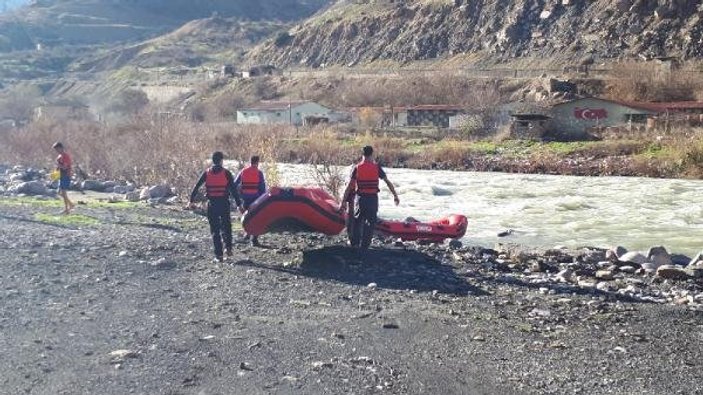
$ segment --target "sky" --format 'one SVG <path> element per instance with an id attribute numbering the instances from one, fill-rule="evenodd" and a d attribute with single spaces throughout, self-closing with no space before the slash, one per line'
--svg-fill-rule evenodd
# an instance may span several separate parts
<path id="1" fill-rule="evenodd" d="M 0 12 L 4 11 L 6 9 L 11 9 L 16 8 L 22 5 L 28 4 L 30 0 L 0 0 Z"/>

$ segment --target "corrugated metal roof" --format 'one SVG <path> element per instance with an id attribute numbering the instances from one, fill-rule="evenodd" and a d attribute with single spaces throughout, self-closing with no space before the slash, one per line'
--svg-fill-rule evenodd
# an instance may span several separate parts
<path id="1" fill-rule="evenodd" d="M 703 102 L 689 101 L 683 101 L 681 102 L 661 102 L 647 103 L 645 104 L 651 108 L 658 109 L 662 111 L 670 111 L 696 109 L 703 109 Z"/>
<path id="2" fill-rule="evenodd" d="M 463 111 L 464 107 L 457 105 L 451 105 L 442 104 L 438 105 L 422 105 L 412 106 L 406 107 L 407 110 L 420 111 Z"/>
<path id="3" fill-rule="evenodd" d="M 437 105 L 426 105 L 404 106 L 396 106 L 374 107 L 352 107 L 348 108 L 348 111 L 353 112 L 357 112 L 364 109 L 369 109 L 374 111 L 383 112 L 389 112 L 392 110 L 393 112 L 420 111 L 464 111 L 465 107 L 457 105 L 451 105 L 439 104 Z"/>

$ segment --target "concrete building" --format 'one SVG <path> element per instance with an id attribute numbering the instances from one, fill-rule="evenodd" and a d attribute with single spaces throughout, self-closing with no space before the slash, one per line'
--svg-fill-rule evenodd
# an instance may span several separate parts
<path id="1" fill-rule="evenodd" d="M 33 116 L 35 120 L 45 119 L 62 120 L 92 120 L 96 117 L 91 112 L 89 106 L 68 100 L 55 100 L 57 101 L 47 102 L 35 108 L 33 112 Z"/>
<path id="2" fill-rule="evenodd" d="M 263 101 L 255 105 L 237 111 L 237 124 L 287 124 L 300 126 L 306 124 L 306 117 L 310 122 L 321 123 L 337 122 L 343 115 L 331 109 L 310 101 Z"/>
<path id="3" fill-rule="evenodd" d="M 657 113 L 655 109 L 643 103 L 629 103 L 597 98 L 583 98 L 554 105 L 551 110 L 552 126 L 555 137 L 566 140 L 576 140 L 589 138 L 589 129 L 618 126 L 632 124 L 646 124 L 648 117 Z"/>
<path id="4" fill-rule="evenodd" d="M 359 125 L 381 127 L 426 127 L 451 128 L 453 123 L 458 122 L 457 116 L 465 113 L 463 107 L 452 105 L 418 105 L 416 106 L 399 106 L 369 107 L 349 108 L 348 110 L 352 117 L 352 123 Z"/>
<path id="5" fill-rule="evenodd" d="M 667 125 L 671 122 L 694 124 L 701 123 L 703 115 L 703 102 L 686 101 L 680 102 L 627 102 L 596 98 L 584 98 L 554 105 L 551 110 L 552 123 L 551 128 L 556 138 L 568 140 L 576 140 L 590 137 L 589 131 L 595 128 L 607 128 L 620 126 L 639 127 L 647 127 Z"/>
<path id="6" fill-rule="evenodd" d="M 533 140 L 543 140 L 550 127 L 551 118 L 543 114 L 535 113 L 524 113 L 522 114 L 511 114 L 512 120 L 510 124 L 510 138 Z"/>
<path id="7" fill-rule="evenodd" d="M 449 128 L 450 124 L 450 118 L 454 117 L 460 114 L 464 111 L 462 107 L 454 105 L 418 105 L 418 106 L 405 107 L 407 126 L 431 126 L 441 128 Z"/>

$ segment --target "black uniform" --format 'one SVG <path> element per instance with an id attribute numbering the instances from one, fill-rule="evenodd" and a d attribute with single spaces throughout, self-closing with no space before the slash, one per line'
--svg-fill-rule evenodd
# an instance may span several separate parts
<path id="1" fill-rule="evenodd" d="M 360 171 L 359 168 L 363 163 L 356 166 L 352 172 L 351 178 L 357 185 L 353 222 L 350 240 L 352 246 L 356 247 L 359 246 L 363 249 L 367 249 L 371 243 L 375 226 L 378 220 L 377 218 L 379 202 L 378 197 L 378 181 L 386 179 L 386 175 L 383 169 L 375 163 L 371 163 L 374 174 L 371 180 L 367 171 Z"/>
<path id="2" fill-rule="evenodd" d="M 226 251 L 232 251 L 232 233 L 230 196 L 235 199 L 237 206 L 242 205 L 237 191 L 234 185 L 234 180 L 232 174 L 221 166 L 214 166 L 202 174 L 191 194 L 191 201 L 194 201 L 201 186 L 205 184 L 207 188 L 208 205 L 207 214 L 215 252 L 215 256 L 219 259 L 223 259 L 223 240 Z"/>

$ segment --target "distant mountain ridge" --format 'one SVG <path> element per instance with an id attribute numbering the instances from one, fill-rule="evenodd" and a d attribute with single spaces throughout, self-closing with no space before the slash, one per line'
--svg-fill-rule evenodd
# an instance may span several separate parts
<path id="1" fill-rule="evenodd" d="M 703 0 L 562 0 L 558 1 L 530 0 L 349 0 L 339 2 L 334 6 L 300 24 L 292 30 L 286 40 L 270 40 L 253 52 L 252 61 L 272 63 L 281 66 L 353 65 L 389 60 L 401 63 L 464 56 L 501 62 L 519 58 L 554 59 L 569 62 L 585 58 L 600 60 L 634 57 L 673 56 L 684 58 L 703 58 Z"/>
<path id="2" fill-rule="evenodd" d="M 234 17 L 246 20 L 261 20 L 290 21 L 300 19 L 312 14 L 325 4 L 327 0 L 271 0 L 261 1 L 239 0 L 35 0 L 27 6 L 6 15 L 0 15 L 0 52 L 29 49 L 33 48 L 38 44 L 49 46 L 72 45 L 89 45 L 134 42 L 154 37 L 177 28 L 189 21 L 216 15 L 222 17 Z"/>

